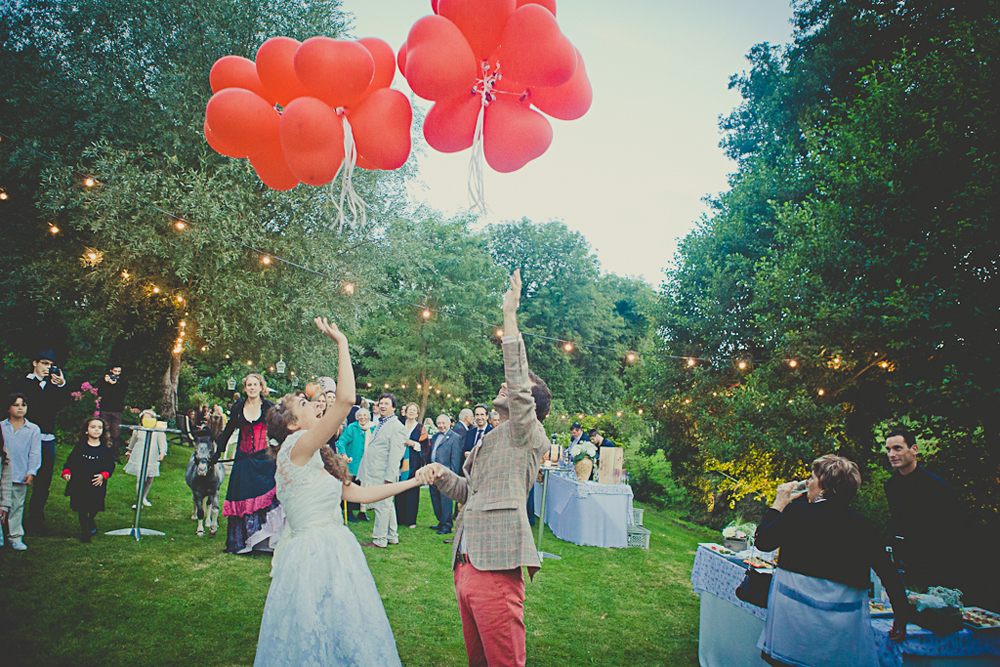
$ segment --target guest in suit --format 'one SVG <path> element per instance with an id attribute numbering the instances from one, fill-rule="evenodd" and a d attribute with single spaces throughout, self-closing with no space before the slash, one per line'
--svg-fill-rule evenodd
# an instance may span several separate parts
<path id="1" fill-rule="evenodd" d="M 493 428 L 488 419 L 489 411 L 485 405 L 479 404 L 473 409 L 474 425 L 469 428 L 466 438 L 465 445 L 465 451 L 469 452 L 481 441 L 485 434 L 490 432 Z"/>
<path id="2" fill-rule="evenodd" d="M 25 522 L 30 531 L 40 534 L 46 533 L 44 510 L 49 495 L 55 462 L 55 422 L 57 413 L 70 402 L 66 379 L 55 365 L 55 353 L 51 350 L 40 350 L 32 361 L 32 372 L 12 382 L 12 391 L 24 394 L 28 408 L 27 420 L 38 426 L 41 433 L 41 464 L 34 479 Z"/>
<path id="3" fill-rule="evenodd" d="M 584 433 L 582 427 L 579 422 L 575 422 L 571 425 L 570 432 L 571 436 L 568 447 L 571 447 L 582 442 L 589 442 L 590 440 L 589 436 Z"/>
<path id="4" fill-rule="evenodd" d="M 451 421 L 447 415 L 442 414 L 437 417 L 437 425 L 439 432 L 433 439 L 430 456 L 430 462 L 442 465 L 452 472 L 457 474 L 461 468 L 463 460 L 464 441 L 468 430 L 463 422 L 459 421 L 453 428 L 449 428 Z M 431 485 L 429 490 L 433 508 L 438 524 L 429 528 L 436 530 L 438 534 L 448 534 L 452 532 L 454 517 L 454 504 L 450 497 L 442 496 L 440 491 L 435 485 Z"/>
<path id="5" fill-rule="evenodd" d="M 401 462 L 406 451 L 406 441 L 409 434 L 404 423 L 395 416 L 396 398 L 393 394 L 385 393 L 379 398 L 378 405 L 379 418 L 372 439 L 366 447 L 358 472 L 362 485 L 390 484 L 399 480 Z M 397 520 L 391 496 L 370 505 L 376 513 L 371 542 L 361 544 L 366 547 L 387 548 L 387 544 L 398 544 Z"/>
<path id="6" fill-rule="evenodd" d="M 456 590 L 469 664 L 490 666 L 525 665 L 524 585 L 521 567 L 527 567 L 531 576 L 541 567 L 528 522 L 524 503 L 549 444 L 541 422 L 550 411 L 551 395 L 545 383 L 528 369 L 524 345 L 518 332 L 516 314 L 521 292 L 519 269 L 510 278 L 511 287 L 503 297 L 504 335 L 502 342 L 506 382 L 502 385 L 492 405 L 501 413 L 501 425 L 483 437 L 464 463 L 465 477 L 460 477 L 440 464 L 434 464 L 435 485 L 449 498 L 467 503 L 457 521 L 452 558 Z"/>
<path id="7" fill-rule="evenodd" d="M 901 577 L 888 556 L 872 523 L 847 506 L 860 487 L 861 477 L 856 465 L 845 458 L 829 454 L 814 460 L 806 494 L 809 502 L 791 502 L 796 482 L 789 482 L 778 487 L 776 499 L 758 526 L 754 545 L 765 552 L 781 548 L 779 567 L 775 570 L 768 600 L 767 621 L 758 643 L 765 661 L 774 666 L 828 664 L 877 667 L 878 661 L 867 601 L 870 567 L 879 575 L 889 595 L 895 615 L 890 638 L 899 640 L 905 637 L 908 604 Z"/>

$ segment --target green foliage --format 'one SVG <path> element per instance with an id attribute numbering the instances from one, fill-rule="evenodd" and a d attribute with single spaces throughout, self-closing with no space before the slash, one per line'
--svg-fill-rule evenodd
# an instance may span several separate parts
<path id="1" fill-rule="evenodd" d="M 929 1 L 873 8 L 863 1 L 810 0 L 796 3 L 796 39 L 784 49 L 761 45 L 750 52 L 752 71 L 732 80 L 745 102 L 722 123 L 725 149 L 739 162 L 729 190 L 712 201 L 713 212 L 683 243 L 665 284 L 656 322 L 663 334 L 659 354 L 698 358 L 693 368 L 683 359 L 644 363 L 637 370 L 642 401 L 657 407 L 655 439 L 690 492 L 710 503 L 769 494 L 777 482 L 802 474 L 812 457 L 832 450 L 848 456 L 867 469 L 881 458 L 874 430 L 879 423 L 907 418 L 921 425 L 921 436 L 937 440 L 941 467 L 962 483 L 964 500 L 979 520 L 997 520 L 996 467 L 991 457 L 1000 429 L 994 405 L 1000 394 L 991 369 L 999 353 L 994 316 L 1000 306 L 996 261 L 1000 248 L 990 222 L 998 216 L 997 87 L 1000 40 L 994 3 L 959 3 L 944 9 Z M 707 470 L 733 477 L 706 478 Z"/>

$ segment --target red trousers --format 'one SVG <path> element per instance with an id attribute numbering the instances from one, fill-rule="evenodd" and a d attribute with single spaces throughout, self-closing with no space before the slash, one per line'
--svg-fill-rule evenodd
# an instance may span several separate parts
<path id="1" fill-rule="evenodd" d="M 523 610 L 525 589 L 521 568 L 499 571 L 480 571 L 467 563 L 458 563 L 454 572 L 456 592 L 470 667 L 524 667 L 526 662 L 526 637 Z"/>

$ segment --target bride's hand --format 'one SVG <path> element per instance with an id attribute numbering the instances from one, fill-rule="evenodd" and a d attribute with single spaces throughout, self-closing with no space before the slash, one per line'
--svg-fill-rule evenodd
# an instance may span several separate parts
<path id="1" fill-rule="evenodd" d="M 318 329 L 332 340 L 339 344 L 347 342 L 346 336 L 340 331 L 335 323 L 329 322 L 327 318 L 315 317 L 314 321 Z"/>

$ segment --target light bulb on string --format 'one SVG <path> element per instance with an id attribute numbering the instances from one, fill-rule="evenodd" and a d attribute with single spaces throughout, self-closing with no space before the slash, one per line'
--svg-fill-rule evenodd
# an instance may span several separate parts
<path id="1" fill-rule="evenodd" d="M 422 314 L 423 318 L 428 320 L 431 316 L 431 312 L 429 309 L 425 309 Z"/>
<path id="2" fill-rule="evenodd" d="M 177 220 L 174 225 L 177 230 L 184 230 L 186 227 L 186 223 L 182 220 Z"/>
<path id="3" fill-rule="evenodd" d="M 181 327 L 185 327 L 186 326 L 186 322 L 182 320 L 182 321 L 179 322 L 179 324 Z"/>
<path id="4" fill-rule="evenodd" d="M 263 264 L 268 265 L 271 263 L 271 257 L 267 255 L 263 255 L 261 261 Z"/>
<path id="5" fill-rule="evenodd" d="M 8 196 L 6 192 L 4 191 L 0 191 L 0 200 L 7 200 Z"/>
<path id="6" fill-rule="evenodd" d="M 622 417 L 623 413 L 620 411 L 619 411 L 616 413 L 617 417 Z"/>
<path id="7" fill-rule="evenodd" d="M 825 394 L 825 390 L 823 389 L 819 389 L 817 393 L 818 393 L 819 396 L 823 396 Z"/>
<path id="8" fill-rule="evenodd" d="M 638 414 L 641 415 L 643 414 L 643 409 L 640 408 L 638 411 Z"/>
<path id="9" fill-rule="evenodd" d="M 178 295 L 176 298 L 179 304 L 184 302 L 184 298 L 183 297 Z"/>
<path id="10" fill-rule="evenodd" d="M 741 361 L 737 364 L 740 370 L 744 370 L 747 368 L 747 364 L 745 361 Z"/>
<path id="11" fill-rule="evenodd" d="M 498 338 L 502 338 L 504 334 L 504 330 L 502 328 L 498 328 L 496 331 L 496 335 Z"/>
<path id="12" fill-rule="evenodd" d="M 567 352 L 571 352 L 573 349 L 573 344 L 569 342 L 565 342 L 563 349 Z"/>
<path id="13" fill-rule="evenodd" d="M 687 366 L 692 367 L 690 366 L 694 366 L 696 362 L 694 358 L 688 358 L 687 361 Z"/>
<path id="14" fill-rule="evenodd" d="M 89 177 L 85 179 L 84 184 L 87 187 L 93 187 L 96 183 L 95 179 Z"/>
<path id="15" fill-rule="evenodd" d="M 50 230 L 48 231 L 54 235 L 59 233 L 60 229 L 55 225 L 50 225 Z"/>
<path id="16" fill-rule="evenodd" d="M 354 285 L 350 283 L 346 283 L 344 286 L 344 291 L 349 294 L 353 294 L 355 289 Z"/>
<path id="17" fill-rule="evenodd" d="M 627 356 L 627 362 L 631 362 L 635 361 L 636 357 L 636 355 L 635 354 L 630 352 Z"/>
<path id="18" fill-rule="evenodd" d="M 788 360 L 788 364 L 791 368 L 795 368 L 798 364 L 797 360 L 793 359 Z"/>
<path id="19" fill-rule="evenodd" d="M 160 290 L 160 288 L 156 286 L 154 286 L 152 290 L 154 294 L 159 294 Z"/>
<path id="20" fill-rule="evenodd" d="M 125 280 L 129 279 L 130 275 L 127 271 L 123 271 L 122 274 L 123 279 L 125 279 Z"/>

